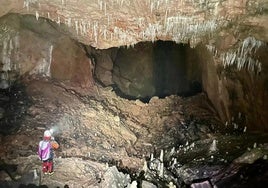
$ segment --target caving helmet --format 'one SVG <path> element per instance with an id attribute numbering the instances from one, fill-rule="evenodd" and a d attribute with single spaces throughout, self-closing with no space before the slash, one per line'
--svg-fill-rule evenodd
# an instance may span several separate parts
<path id="1" fill-rule="evenodd" d="M 46 130 L 44 133 L 44 138 L 45 140 L 49 140 L 50 139 L 52 135 L 50 130 Z"/>

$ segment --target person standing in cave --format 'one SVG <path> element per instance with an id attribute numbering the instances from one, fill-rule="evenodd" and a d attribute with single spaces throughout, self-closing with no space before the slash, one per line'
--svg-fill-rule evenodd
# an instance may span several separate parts
<path id="1" fill-rule="evenodd" d="M 59 148 L 59 144 L 54 140 L 54 137 L 52 137 L 52 134 L 50 130 L 46 130 L 44 133 L 43 140 L 39 142 L 38 153 L 40 159 L 43 163 L 42 166 L 42 170 L 44 174 L 47 174 L 52 175 L 54 172 L 53 166 L 54 150 L 58 149 Z"/>

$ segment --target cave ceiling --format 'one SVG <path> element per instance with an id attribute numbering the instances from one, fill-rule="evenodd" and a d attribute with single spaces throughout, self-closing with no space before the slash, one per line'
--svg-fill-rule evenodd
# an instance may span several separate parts
<path id="1" fill-rule="evenodd" d="M 105 49 L 125 45 L 130 46 L 142 41 L 171 40 L 180 43 L 188 43 L 193 47 L 202 41 L 206 42 L 212 40 L 214 36 L 229 33 L 242 40 L 248 36 L 253 36 L 262 41 L 268 41 L 268 34 L 267 13 L 268 5 L 267 0 L 182 0 L 89 0 L 6 0 L 1 0 L 0 17 L 10 13 L 29 14 L 35 16 L 37 20 L 42 17 L 53 21 L 65 29 L 64 31 L 73 38 L 85 44 L 101 49 Z M 5 30 L 11 32 L 2 24 L 1 29 L 2 37 Z"/>

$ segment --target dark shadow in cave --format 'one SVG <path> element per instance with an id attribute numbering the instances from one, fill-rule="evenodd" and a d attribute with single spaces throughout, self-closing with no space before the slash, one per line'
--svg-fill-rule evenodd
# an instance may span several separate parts
<path id="1" fill-rule="evenodd" d="M 31 106 L 31 102 L 25 91 L 25 86 L 17 82 L 15 82 L 10 88 L 6 89 L 0 89 L 0 107 L 4 108 L 3 113 L 3 117 L 0 118 L 0 134 L 7 135 L 14 131 L 17 131 L 20 127 L 21 122 L 23 121 L 24 117 L 27 113 L 28 108 Z"/>
<path id="2" fill-rule="evenodd" d="M 132 48 L 119 48 L 114 62 L 113 77 L 114 84 L 112 86 L 117 95 L 132 100 L 139 99 L 144 102 L 148 102 L 153 96 L 158 96 L 160 99 L 170 95 L 178 95 L 184 97 L 192 96 L 202 92 L 202 85 L 200 64 L 197 59 L 198 59 L 194 49 L 191 49 L 188 44 L 176 44 L 175 42 L 167 41 L 158 41 L 154 43 L 148 42 L 142 42 L 137 44 Z"/>
<path id="3" fill-rule="evenodd" d="M 194 67 L 190 67 L 187 57 L 189 55 L 188 51 L 190 47 L 186 44 L 176 44 L 175 42 L 167 41 L 157 41 L 154 46 L 154 83 L 156 90 L 156 95 L 162 98 L 174 94 L 186 97 L 194 95 L 198 93 L 202 92 L 202 88 L 201 81 L 195 80 L 191 80 L 189 73 Z"/>

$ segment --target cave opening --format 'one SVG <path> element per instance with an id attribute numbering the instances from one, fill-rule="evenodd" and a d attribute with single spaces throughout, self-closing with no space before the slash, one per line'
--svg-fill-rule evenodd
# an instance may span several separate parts
<path id="1" fill-rule="evenodd" d="M 132 100 L 139 99 L 146 103 L 154 96 L 161 98 L 171 95 L 176 95 L 185 97 L 194 95 L 203 91 L 202 80 L 202 64 L 199 59 L 197 49 L 191 48 L 189 44 L 182 43 L 178 44 L 172 41 L 140 42 L 130 47 L 124 46 L 105 49 L 97 49 L 93 46 L 89 46 L 69 37 L 69 34 L 64 26 L 55 23 L 43 18 L 36 19 L 34 16 L 26 15 L 9 14 L 2 21 L 15 31 L 13 35 L 7 36 L 4 42 L 13 44 L 14 48 L 14 58 L 12 59 L 15 63 L 11 64 L 7 61 L 6 65 L 17 67 L 23 67 L 23 69 L 14 71 L 16 75 L 32 74 L 39 74 L 44 76 L 48 76 L 61 82 L 69 82 L 73 85 L 78 87 L 85 88 L 92 86 L 94 81 L 100 82 L 102 86 L 112 86 L 117 95 Z M 13 67 L 6 67 L 7 71 L 1 73 L 2 77 L 7 77 L 7 75 L 14 75 L 6 73 Z M 28 62 L 26 66 L 21 66 L 18 57 L 23 58 L 22 62 Z M 4 82 L 10 78 L 6 78 L 1 81 L 0 86 L 9 85 Z M 29 38 L 25 42 L 18 38 Z M 33 47 L 28 47 L 27 43 L 31 43 Z M 12 44 L 11 47 L 4 50 L 13 50 Z M 23 45 L 27 46 L 23 49 L 18 48 Z M 33 54 L 35 48 L 37 53 Z M 10 59 L 8 54 L 6 60 Z M 87 59 L 91 60 L 90 65 Z M 23 56 L 20 54 L 30 54 Z"/>
<path id="2" fill-rule="evenodd" d="M 160 40 L 153 43 L 151 42 L 141 42 L 132 47 L 121 47 L 113 50 L 115 55 L 110 54 L 110 58 L 113 61 L 111 70 L 112 84 L 110 84 L 118 96 L 132 100 L 139 99 L 144 102 L 148 102 L 153 96 L 158 96 L 160 99 L 170 95 L 176 95 L 184 97 L 192 96 L 198 93 L 202 92 L 201 64 L 198 60 L 196 49 L 192 49 L 188 44 L 180 44 L 170 41 L 162 41 Z M 96 63 L 96 68 L 97 72 L 94 78 L 99 81 L 103 79 L 99 73 L 100 66 L 103 67 L 103 63 L 98 62 L 98 59 L 104 60 L 102 58 L 97 58 Z"/>

